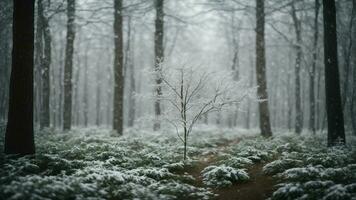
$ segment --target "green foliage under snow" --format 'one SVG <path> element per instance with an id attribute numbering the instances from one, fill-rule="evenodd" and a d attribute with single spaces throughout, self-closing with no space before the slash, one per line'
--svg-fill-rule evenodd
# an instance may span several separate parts
<path id="1" fill-rule="evenodd" d="M 202 174 L 204 184 L 214 187 L 224 187 L 231 186 L 233 183 L 242 182 L 249 180 L 249 177 L 246 171 L 242 169 L 237 169 L 223 165 L 219 165 L 221 166 L 209 166 L 207 167 L 201 172 Z"/>
<path id="2" fill-rule="evenodd" d="M 64 134 L 62 133 L 44 132 L 36 134 L 37 151 L 35 156 L 27 156 L 18 158 L 0 153 L 0 199 L 211 199 L 216 196 L 209 187 L 217 189 L 249 181 L 248 168 L 259 163 L 264 165 L 263 172 L 268 176 L 274 175 L 280 182 L 270 199 L 355 199 L 356 193 L 356 152 L 352 145 L 342 148 L 327 148 L 324 137 L 307 137 L 291 135 L 277 135 L 270 139 L 257 136 L 238 134 L 224 130 L 224 134 L 216 134 L 217 130 L 199 130 L 192 137 L 189 146 L 189 158 L 186 162 L 182 163 L 182 146 L 174 134 L 159 134 L 130 132 L 127 136 L 119 137 L 112 136 L 110 132 L 96 129 L 76 130 Z M 207 155 L 214 155 L 217 160 L 203 170 L 201 174 L 205 187 L 197 187 L 195 178 L 185 171 L 195 167 L 199 160 Z M 4 144 L 1 138 L 0 146 Z"/>
<path id="3" fill-rule="evenodd" d="M 309 136 L 307 137 L 292 137 L 286 140 L 288 142 L 277 147 L 276 150 L 279 155 L 278 159 L 267 164 L 263 168 L 263 172 L 268 175 L 275 175 L 282 183 L 276 186 L 278 189 L 274 192 L 271 198 L 272 200 L 297 199 L 355 199 L 356 193 L 355 187 L 356 179 L 356 152 L 353 145 L 345 147 L 339 147 L 327 148 L 325 142 L 326 138 L 319 136 L 313 137 Z"/>

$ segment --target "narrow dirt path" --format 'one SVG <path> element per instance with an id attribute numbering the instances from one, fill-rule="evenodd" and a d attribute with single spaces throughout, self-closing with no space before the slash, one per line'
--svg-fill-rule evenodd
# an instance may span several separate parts
<path id="1" fill-rule="evenodd" d="M 257 163 L 246 169 L 251 179 L 248 182 L 235 184 L 230 187 L 224 188 L 213 189 L 214 193 L 219 195 L 215 199 L 224 200 L 263 200 L 271 196 L 274 190 L 274 185 L 278 182 L 270 176 L 266 176 L 262 173 L 262 169 L 265 163 Z M 217 162 L 217 155 L 213 154 L 209 154 L 202 158 L 199 162 L 194 168 L 190 168 L 185 171 L 196 179 L 194 185 L 198 187 L 204 187 L 203 181 L 200 173 L 204 168 Z M 223 152 L 230 146 L 239 143 L 241 139 L 239 138 L 224 144 L 219 145 L 217 148 L 218 151 Z"/>

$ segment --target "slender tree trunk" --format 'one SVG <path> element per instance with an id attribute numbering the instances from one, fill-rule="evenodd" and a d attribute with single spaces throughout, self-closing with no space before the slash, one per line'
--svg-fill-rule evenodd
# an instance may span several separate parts
<path id="1" fill-rule="evenodd" d="M 310 77 L 309 84 L 310 84 L 309 88 L 310 95 L 309 93 L 310 103 L 310 123 L 309 127 L 313 134 L 315 134 L 316 130 L 315 123 L 315 114 L 316 110 L 315 95 L 315 76 L 316 72 L 317 54 L 317 47 L 318 43 L 319 27 L 318 18 L 320 5 L 319 0 L 315 0 L 315 8 L 314 27 L 314 38 L 313 45 L 313 59 L 312 68 L 310 71 Z"/>
<path id="2" fill-rule="evenodd" d="M 8 99 L 9 85 L 11 62 L 11 42 L 12 40 L 11 35 L 12 13 L 12 0 L 2 0 L 0 3 L 0 28 L 1 26 L 0 33 L 0 83 L 1 87 L 0 94 L 0 123 L 5 122 L 7 117 L 8 109 Z"/>
<path id="3" fill-rule="evenodd" d="M 287 88 L 288 98 L 287 96 L 288 100 L 288 123 L 287 121 L 288 130 L 291 131 L 292 129 L 292 114 L 293 110 L 292 107 L 293 105 L 291 95 L 290 89 L 291 87 L 291 76 L 290 72 L 288 72 L 287 79 Z"/>
<path id="4" fill-rule="evenodd" d="M 43 55 L 43 24 L 41 15 L 43 15 L 43 6 L 42 1 L 37 1 L 37 16 L 36 20 L 35 39 L 35 46 L 34 71 L 35 69 L 34 76 L 34 108 L 35 106 L 34 113 L 34 117 L 35 127 L 37 124 L 41 124 L 42 105 L 41 100 L 42 102 L 41 94 L 42 96 L 42 71 L 43 65 L 42 67 Z"/>
<path id="5" fill-rule="evenodd" d="M 164 34 L 164 12 L 163 8 L 164 4 L 164 0 L 155 0 L 156 13 L 155 26 L 154 45 L 155 43 L 155 71 L 157 72 L 162 69 L 161 68 L 161 63 L 163 62 L 164 58 L 163 40 Z M 155 101 L 154 107 L 156 119 L 153 129 L 156 131 L 160 129 L 160 120 L 159 120 L 161 113 L 160 97 L 162 96 L 162 92 L 161 85 L 162 81 L 161 77 L 157 75 L 156 80 L 156 85 L 155 92 L 157 97 Z"/>
<path id="6" fill-rule="evenodd" d="M 302 50 L 301 45 L 302 45 L 301 34 L 301 22 L 298 18 L 297 16 L 295 7 L 293 2 L 292 6 L 292 10 L 291 13 L 294 24 L 295 31 L 296 37 L 296 43 L 297 43 L 294 48 L 295 48 L 296 52 L 295 71 L 295 98 L 296 102 L 295 106 L 296 110 L 295 117 L 296 117 L 295 122 L 295 131 L 298 135 L 302 132 L 303 124 L 303 116 L 301 104 L 301 89 L 300 74 L 302 54 Z"/>
<path id="7" fill-rule="evenodd" d="M 29 0 L 25 1 L 21 0 L 14 0 L 13 23 L 13 41 L 12 64 L 12 68 L 10 82 L 9 109 L 8 120 L 5 137 L 5 154 L 34 154 L 35 152 L 33 121 L 33 84 L 34 42 L 34 0 Z"/>
<path id="8" fill-rule="evenodd" d="M 96 77 L 96 109 L 96 126 L 100 126 L 101 122 L 101 98 L 100 100 L 101 94 L 101 84 L 102 86 L 101 79 L 101 74 L 100 67 L 99 63 L 95 66 L 97 66 Z"/>
<path id="9" fill-rule="evenodd" d="M 114 85 L 113 120 L 113 129 L 121 136 L 123 132 L 123 107 L 124 81 L 123 70 L 124 66 L 123 59 L 123 43 L 122 16 L 122 0 L 114 0 L 114 37 L 115 35 L 114 41 L 115 45 L 114 56 Z"/>
<path id="10" fill-rule="evenodd" d="M 253 62 L 252 53 L 250 53 L 249 56 L 250 63 L 251 65 L 250 74 L 250 78 L 249 87 L 252 88 L 253 86 L 254 79 L 254 75 L 252 74 L 254 74 L 253 67 L 254 66 Z M 251 102 L 249 101 L 247 102 L 247 106 L 246 123 L 246 129 L 250 129 L 251 125 L 250 119 L 251 111 Z"/>
<path id="11" fill-rule="evenodd" d="M 335 0 L 323 0 L 323 4 L 324 30 L 324 51 L 325 73 L 326 104 L 327 115 L 328 129 L 328 145 L 332 146 L 336 145 L 340 143 L 345 143 L 344 121 L 343 116 L 341 101 L 340 88 L 339 73 L 337 55 L 337 48 L 336 25 L 336 17 Z"/>
<path id="12" fill-rule="evenodd" d="M 345 45 L 342 45 L 342 48 L 344 60 L 344 81 L 342 89 L 343 89 L 342 94 L 342 102 L 343 110 L 346 112 L 345 108 L 350 96 L 350 93 L 348 93 L 349 78 L 351 73 L 351 67 L 350 69 L 351 63 L 351 55 L 353 44 L 353 37 L 352 39 L 353 33 L 352 35 L 353 27 L 355 22 L 354 21 L 356 14 L 356 10 L 354 3 L 352 4 L 351 15 L 350 20 L 348 28 L 348 38 L 345 38 Z"/>
<path id="13" fill-rule="evenodd" d="M 256 74 L 258 87 L 257 92 L 259 98 L 264 100 L 259 102 L 260 124 L 260 128 L 262 136 L 268 137 L 272 135 L 269 112 L 268 103 L 267 83 L 266 78 L 266 72 L 265 49 L 265 27 L 264 29 L 265 23 L 264 0 L 256 0 Z"/>
<path id="14" fill-rule="evenodd" d="M 41 84 L 42 82 L 42 88 L 41 86 L 42 91 L 41 98 L 41 116 L 40 125 L 41 129 L 50 127 L 50 74 L 51 52 L 51 36 L 48 18 L 45 16 L 44 11 L 43 0 L 39 0 L 37 5 L 42 8 L 40 13 L 40 8 L 38 15 L 39 15 L 41 19 L 43 35 L 44 47 L 44 56 L 40 59 L 42 59 L 41 63 L 42 69 L 41 73 L 42 77 Z"/>
<path id="15" fill-rule="evenodd" d="M 84 79 L 83 104 L 83 111 L 84 127 L 87 127 L 88 125 L 88 119 L 89 105 L 88 98 L 89 100 L 88 91 L 88 72 L 89 74 L 88 67 L 88 56 L 89 44 L 85 51 L 84 58 Z"/>
<path id="16" fill-rule="evenodd" d="M 128 120 L 128 126 L 130 127 L 134 126 L 135 115 L 136 111 L 136 104 L 135 93 L 136 89 L 135 76 L 134 52 L 134 47 L 133 49 L 134 43 L 134 36 L 132 35 L 133 31 L 131 25 L 131 17 L 129 17 L 127 22 L 128 26 L 127 41 L 127 52 L 126 63 L 127 67 L 126 68 L 129 73 L 129 81 L 130 85 L 129 90 L 129 99 Z"/>
<path id="17" fill-rule="evenodd" d="M 75 113 L 73 122 L 77 127 L 79 124 L 80 112 L 80 108 L 79 103 L 80 105 L 79 96 L 79 76 L 81 72 L 80 71 L 80 67 L 81 65 L 79 61 L 80 59 L 78 55 L 77 58 L 78 56 L 77 62 L 74 69 L 73 87 L 74 91 L 73 98 L 74 101 L 73 106 L 74 113 Z M 80 48 L 79 44 L 78 47 L 79 48 Z"/>
<path id="18" fill-rule="evenodd" d="M 71 129 L 72 117 L 72 82 L 73 60 L 74 45 L 75 33 L 75 0 L 67 0 L 67 26 L 66 49 L 65 59 L 64 76 L 64 99 L 63 122 L 63 130 L 69 130 Z"/>
<path id="19" fill-rule="evenodd" d="M 61 67 L 65 65 L 64 64 L 63 59 L 65 51 L 64 44 L 61 43 L 60 46 L 59 55 L 60 53 L 59 60 L 59 78 L 58 83 L 59 87 L 58 96 L 58 122 L 57 122 L 59 126 L 62 126 L 63 122 L 63 116 L 64 110 L 63 112 L 64 96 L 64 81 L 63 83 L 64 77 L 64 67 Z"/>
<path id="20" fill-rule="evenodd" d="M 356 36 L 355 38 L 356 32 L 356 26 L 353 26 L 352 35 L 355 36 L 350 39 L 355 40 L 353 43 L 352 48 L 352 53 L 353 51 L 352 58 L 351 56 L 352 61 L 351 65 L 353 66 L 352 69 L 352 76 L 353 80 L 352 85 L 355 87 L 352 87 L 352 95 L 350 105 L 350 117 L 352 125 L 353 135 L 356 135 L 356 105 L 355 107 L 356 99 L 356 58 L 356 44 L 355 46 L 356 40 Z M 353 0 L 353 9 L 356 9 L 356 0 Z M 351 23 L 355 23 L 356 21 L 355 17 L 354 19 L 355 21 Z"/>

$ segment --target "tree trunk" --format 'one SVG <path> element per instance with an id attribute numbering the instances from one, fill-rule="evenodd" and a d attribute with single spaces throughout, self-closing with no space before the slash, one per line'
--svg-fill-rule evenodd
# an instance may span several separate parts
<path id="1" fill-rule="evenodd" d="M 8 120 L 5 137 L 5 154 L 34 154 L 35 152 L 33 121 L 33 71 L 34 67 L 33 64 L 34 60 L 33 56 L 34 52 L 34 0 L 29 0 L 25 1 L 21 0 L 14 0 L 13 23 L 13 41 L 12 64 L 12 68 L 10 82 L 9 109 L 8 116 Z"/>
<path id="2" fill-rule="evenodd" d="M 12 14 L 12 0 L 2 0 L 0 3 L 0 28 L 1 26 L 0 33 L 0 83 L 1 87 L 0 94 L 0 122 L 6 122 L 6 116 L 8 112 L 8 103 L 9 81 L 10 77 L 11 45 L 11 36 Z"/>
<path id="3" fill-rule="evenodd" d="M 352 60 L 352 74 L 353 80 L 352 95 L 350 105 L 350 116 L 352 125 L 353 135 L 356 135 L 356 105 L 355 107 L 356 99 L 356 58 L 356 47 L 355 42 L 356 44 L 356 36 L 355 38 L 356 32 L 356 26 L 353 26 L 352 35 L 355 37 L 351 38 L 351 39 L 355 40 L 353 43 L 352 50 L 353 53 L 351 58 Z M 356 0 L 353 0 L 353 9 L 355 9 L 356 4 Z M 356 20 L 354 17 L 355 22 L 351 22 L 355 24 Z"/>
<path id="4" fill-rule="evenodd" d="M 41 0 L 37 1 L 37 16 L 36 20 L 35 39 L 35 49 L 34 68 L 35 72 L 34 73 L 34 119 L 35 127 L 38 123 L 39 124 L 41 125 L 42 103 L 41 105 L 42 97 L 42 82 L 41 84 L 42 78 L 42 71 L 43 65 L 42 67 L 43 55 L 43 24 L 41 15 L 43 15 L 43 5 Z"/>
<path id="5" fill-rule="evenodd" d="M 309 82 L 310 86 L 309 85 L 310 91 L 309 89 L 310 95 L 309 93 L 310 103 L 310 123 L 309 127 L 314 135 L 316 130 L 315 125 L 315 114 L 316 110 L 315 95 L 315 77 L 316 69 L 317 57 L 317 53 L 318 37 L 319 33 L 318 18 L 320 5 L 319 0 L 315 0 L 315 9 L 314 28 L 313 55 L 313 59 L 312 68 L 310 71 L 310 78 Z"/>
<path id="6" fill-rule="evenodd" d="M 250 64 L 251 64 L 249 86 L 251 89 L 253 86 L 254 79 L 253 62 L 252 54 L 251 52 L 253 51 L 250 51 L 249 56 Z M 251 111 L 251 101 L 248 101 L 247 104 L 246 122 L 246 129 L 250 129 L 251 125 L 250 119 Z"/>
<path id="7" fill-rule="evenodd" d="M 324 51 L 325 73 L 326 104 L 327 117 L 328 127 L 328 146 L 333 146 L 341 143 L 345 143 L 344 121 L 343 116 L 341 101 L 340 88 L 339 73 L 337 55 L 337 48 L 336 25 L 336 17 L 335 0 L 323 0 L 323 4 L 324 30 Z"/>
<path id="8" fill-rule="evenodd" d="M 88 72 L 89 74 L 88 67 L 88 54 L 89 46 L 90 46 L 89 44 L 85 50 L 84 59 L 84 79 L 83 104 L 83 111 L 84 127 L 87 127 L 88 125 L 88 119 L 89 105 L 88 98 L 89 100 L 88 92 L 89 94 L 88 81 Z"/>
<path id="9" fill-rule="evenodd" d="M 298 18 L 297 16 L 295 7 L 293 2 L 292 6 L 292 10 L 291 13 L 294 24 L 295 31 L 296 37 L 296 43 L 295 48 L 294 46 L 296 52 L 295 71 L 295 104 L 296 108 L 295 123 L 295 131 L 298 135 L 302 132 L 303 124 L 303 116 L 301 104 L 301 91 L 300 74 L 302 54 L 302 49 L 301 44 L 302 46 L 301 35 L 301 22 Z"/>
<path id="10" fill-rule="evenodd" d="M 38 14 L 39 15 L 41 19 L 43 35 L 44 47 L 43 51 L 44 55 L 41 59 L 42 59 L 41 64 L 42 69 L 41 72 L 41 79 L 42 88 L 41 86 L 42 91 L 41 96 L 41 116 L 40 125 L 41 129 L 50 127 L 50 74 L 51 52 L 51 36 L 48 18 L 45 16 L 44 11 L 43 1 L 39 0 L 38 2 L 39 8 L 42 8 L 40 13 L 39 11 Z"/>
<path id="11" fill-rule="evenodd" d="M 123 103 L 124 85 L 123 66 L 124 68 L 123 57 L 123 41 L 122 18 L 122 0 L 114 0 L 114 41 L 115 45 L 114 56 L 114 85 L 113 120 L 113 129 L 121 136 L 123 132 Z"/>
<path id="12" fill-rule="evenodd" d="M 163 62 L 164 58 L 163 40 L 164 34 L 164 13 L 163 8 L 164 4 L 164 0 L 155 0 L 156 13 L 155 26 L 154 44 L 155 46 L 155 71 L 157 72 L 159 71 L 161 67 L 161 63 Z M 156 120 L 153 127 L 155 131 L 159 130 L 160 128 L 160 120 L 159 120 L 161 113 L 160 98 L 162 95 L 162 91 L 161 86 L 162 80 L 161 78 L 158 74 L 156 77 L 156 95 L 157 97 L 155 101 L 154 107 Z"/>
<path id="13" fill-rule="evenodd" d="M 74 49 L 75 29 L 75 0 L 67 0 L 68 5 L 67 6 L 67 26 L 66 49 L 65 56 L 64 79 L 64 99 L 63 122 L 63 130 L 69 130 L 71 129 L 72 117 L 72 81 L 73 53 Z"/>
<path id="14" fill-rule="evenodd" d="M 269 111 L 268 104 L 268 96 L 267 89 L 266 72 L 265 49 L 265 27 L 264 29 L 265 23 L 264 0 L 256 0 L 256 75 L 258 87 L 257 90 L 258 97 L 264 101 L 259 101 L 260 124 L 260 128 L 262 136 L 268 137 L 272 135 L 272 131 L 271 131 Z"/>
<path id="15" fill-rule="evenodd" d="M 127 24 L 128 25 L 127 40 L 127 49 L 126 64 L 126 68 L 129 73 L 129 81 L 130 85 L 129 90 L 129 99 L 128 120 L 128 126 L 130 127 L 134 126 L 134 124 L 136 109 L 135 93 L 136 89 L 135 76 L 134 54 L 134 48 L 132 48 L 134 45 L 134 36 L 132 36 L 132 32 L 133 32 L 131 25 L 132 21 L 130 16 L 129 16 Z"/>
<path id="16" fill-rule="evenodd" d="M 102 74 L 101 76 L 100 66 L 99 62 L 96 66 L 97 71 L 96 72 L 96 104 L 96 126 L 100 126 L 101 122 L 101 103 L 100 98 L 102 94 L 101 93 L 101 84 L 102 86 L 101 80 Z"/>

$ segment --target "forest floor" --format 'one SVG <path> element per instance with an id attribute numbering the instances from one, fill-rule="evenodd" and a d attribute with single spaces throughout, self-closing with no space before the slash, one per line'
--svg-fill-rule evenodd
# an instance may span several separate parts
<path id="1" fill-rule="evenodd" d="M 271 196 L 273 192 L 276 188 L 273 187 L 277 182 L 276 178 L 263 174 L 263 169 L 264 163 L 258 163 L 247 168 L 247 171 L 251 179 L 247 182 L 241 183 L 236 183 L 229 187 L 225 188 L 215 188 L 214 193 L 219 195 L 215 199 L 224 200 L 234 200 L 238 199 L 259 200 L 264 200 Z M 194 168 L 190 168 L 184 171 L 191 175 L 195 178 L 194 186 L 200 187 L 204 187 L 203 179 L 200 172 L 209 166 L 217 163 L 218 158 L 214 153 L 210 153 L 199 160 L 198 164 Z M 227 147 L 238 144 L 242 139 L 238 138 L 223 144 L 218 145 L 218 151 L 225 152 Z"/>
<path id="2" fill-rule="evenodd" d="M 307 135 L 297 136 L 292 133 L 276 133 L 273 138 L 266 139 L 250 130 L 237 130 L 200 127 L 192 135 L 189 141 L 187 161 L 182 160 L 183 148 L 181 143 L 174 133 L 165 132 L 155 133 L 131 129 L 123 136 L 119 137 L 109 130 L 101 128 L 75 129 L 66 133 L 53 130 L 35 132 L 36 152 L 35 156 L 16 157 L 0 153 L 0 199 L 79 199 L 123 199 L 168 200 L 181 199 L 185 200 L 198 199 L 268 199 L 274 200 L 297 199 L 321 199 L 330 200 L 337 199 L 356 200 L 356 137 L 348 137 L 349 144 L 345 147 L 327 148 L 325 135 Z M 0 134 L 0 148 L 3 148 L 4 141 L 3 130 Z"/>

